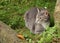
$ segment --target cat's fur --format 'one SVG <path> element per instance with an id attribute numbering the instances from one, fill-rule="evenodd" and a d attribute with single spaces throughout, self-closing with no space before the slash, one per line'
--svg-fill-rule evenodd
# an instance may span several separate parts
<path id="1" fill-rule="evenodd" d="M 42 8 L 41 9 L 36 7 L 34 7 L 32 8 L 27 11 L 26 12 L 24 16 L 25 22 L 27 28 L 30 29 L 31 32 L 35 34 L 38 34 L 44 31 L 47 25 L 49 26 L 50 22 L 50 17 L 48 11 L 46 9 Z"/>

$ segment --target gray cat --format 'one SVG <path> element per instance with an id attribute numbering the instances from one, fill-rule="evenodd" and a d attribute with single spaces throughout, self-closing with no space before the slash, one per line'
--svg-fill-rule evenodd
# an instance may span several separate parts
<path id="1" fill-rule="evenodd" d="M 39 34 L 43 32 L 45 30 L 46 26 L 49 26 L 50 24 L 50 17 L 48 11 L 46 9 L 42 8 L 41 9 L 36 7 L 34 7 L 32 8 L 27 11 L 26 12 L 24 16 L 25 22 L 27 28 L 30 29 L 31 32 L 35 34 Z"/>

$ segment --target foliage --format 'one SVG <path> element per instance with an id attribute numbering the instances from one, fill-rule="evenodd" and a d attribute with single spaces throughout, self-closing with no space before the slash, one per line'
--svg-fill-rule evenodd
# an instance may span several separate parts
<path id="1" fill-rule="evenodd" d="M 53 39 L 57 41 L 56 38 L 58 39 L 58 38 L 60 38 L 60 29 L 59 29 L 60 27 L 59 27 L 59 23 L 55 24 L 54 27 L 47 27 L 45 31 L 39 35 L 39 34 L 32 34 L 30 32 L 28 29 L 23 30 L 21 29 L 21 30 L 17 30 L 20 31 L 19 33 L 22 34 L 25 37 L 26 40 L 25 41 L 27 40 L 28 43 L 52 43 L 53 41 Z M 58 27 L 59 27 L 59 28 Z M 59 32 L 58 32 L 59 31 Z M 54 39 L 55 38 L 55 39 Z"/>
<path id="2" fill-rule="evenodd" d="M 51 14 L 53 12 L 55 4 L 56 1 L 54 0 L 0 0 L 0 20 L 4 22 L 13 28 L 21 27 L 21 28 L 25 27 L 24 22 L 24 21 L 23 17 L 25 12 L 31 7 L 36 7 L 34 6 L 39 7 L 44 7 L 42 8 L 46 7 L 47 7 L 47 8 L 50 12 Z"/>
<path id="3" fill-rule="evenodd" d="M 23 19 L 24 18 L 24 14 L 27 10 L 30 9 L 31 7 L 43 7 L 44 8 L 44 7 L 47 7 L 48 10 L 50 14 L 50 17 L 52 17 L 50 18 L 51 20 L 50 21 L 51 22 L 51 26 L 54 24 L 53 12 L 54 12 L 55 2 L 56 2 L 56 0 L 0 0 L 0 20 L 4 22 L 13 28 L 14 30 L 15 28 L 20 28 L 21 30 L 15 30 L 23 34 L 25 36 L 26 40 L 28 40 L 29 43 L 32 43 L 33 40 L 34 38 L 34 40 L 38 38 L 39 40 L 35 41 L 39 43 L 48 43 L 51 42 L 53 37 L 56 37 L 57 36 L 59 37 L 60 35 L 55 33 L 56 32 L 57 28 L 58 25 L 55 25 L 54 27 L 47 27 L 46 31 L 43 32 L 41 35 L 35 35 L 33 34 L 31 35 L 30 31 L 27 28 L 25 28 L 25 23 L 24 23 L 24 19 Z M 58 30 L 60 34 L 60 31 Z M 24 30 L 24 29 L 26 29 Z M 22 29 L 21 28 L 22 28 Z M 24 29 L 23 29 L 24 28 Z M 22 29 L 23 29 L 23 30 Z"/>
<path id="4" fill-rule="evenodd" d="M 42 36 L 39 42 L 38 40 L 38 43 L 51 43 L 53 38 L 53 37 L 57 37 L 58 34 L 56 34 L 57 30 L 56 32 L 57 28 L 57 25 L 53 26 L 55 27 L 47 27 L 46 31 L 41 34 Z"/>

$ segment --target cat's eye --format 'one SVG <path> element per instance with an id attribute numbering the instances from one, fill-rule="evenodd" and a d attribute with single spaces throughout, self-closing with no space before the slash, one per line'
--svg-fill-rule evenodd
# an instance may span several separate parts
<path id="1" fill-rule="evenodd" d="M 40 18 L 41 20 L 41 17 Z"/>

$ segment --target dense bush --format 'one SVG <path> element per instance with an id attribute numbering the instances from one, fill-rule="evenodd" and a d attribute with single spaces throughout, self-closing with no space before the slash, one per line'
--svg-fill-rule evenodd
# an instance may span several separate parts
<path id="1" fill-rule="evenodd" d="M 54 9 L 55 3 L 57 1 L 53 0 L 0 0 L 0 20 L 4 22 L 13 28 L 21 27 L 22 29 L 25 25 L 24 24 L 23 16 L 26 10 L 27 10 L 31 7 L 36 7 L 34 6 L 39 7 L 44 7 L 42 8 L 46 7 L 48 7 L 46 8 L 50 11 L 51 15 Z"/>

